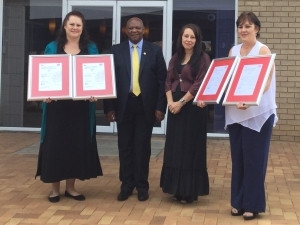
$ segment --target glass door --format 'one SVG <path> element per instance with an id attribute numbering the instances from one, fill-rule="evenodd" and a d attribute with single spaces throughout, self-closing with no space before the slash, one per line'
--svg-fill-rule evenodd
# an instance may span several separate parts
<path id="1" fill-rule="evenodd" d="M 87 28 L 92 39 L 98 46 L 100 53 L 107 53 L 112 45 L 119 43 L 127 39 L 124 31 L 127 19 L 134 16 L 140 17 L 144 21 L 145 29 L 144 39 L 161 46 L 165 57 L 167 54 L 167 36 L 166 21 L 167 1 L 87 1 L 69 0 L 67 6 L 66 13 L 72 10 L 77 10 L 83 13 L 87 21 Z M 115 123 L 108 123 L 103 112 L 103 105 L 101 99 L 97 104 L 97 132 L 117 132 Z M 156 124 L 152 133 L 161 134 L 165 133 L 165 120 L 160 123 Z"/>
<path id="2" fill-rule="evenodd" d="M 115 44 L 116 36 L 115 38 L 116 32 L 115 22 L 116 14 L 116 1 L 78 1 L 74 0 L 72 1 L 68 1 L 66 13 L 72 10 L 77 10 L 81 12 L 84 16 L 86 20 L 86 24 L 91 40 L 97 45 L 99 52 L 103 54 L 108 53 L 112 45 Z M 98 100 L 96 104 L 96 132 L 106 132 L 110 133 L 114 132 L 116 127 L 114 123 L 109 123 L 106 119 L 103 109 L 103 100 Z"/>
<path id="3" fill-rule="evenodd" d="M 117 1 L 117 21 L 119 29 L 117 29 L 117 41 L 118 43 L 128 39 L 127 38 L 124 31 L 125 31 L 126 21 L 131 17 L 136 16 L 143 20 L 145 28 L 144 33 L 144 39 L 151 42 L 161 46 L 165 57 L 166 55 L 166 21 L 166 2 L 160 1 Z M 154 125 L 153 133 L 158 134 L 165 134 L 165 126 L 166 120 L 163 121 Z"/>

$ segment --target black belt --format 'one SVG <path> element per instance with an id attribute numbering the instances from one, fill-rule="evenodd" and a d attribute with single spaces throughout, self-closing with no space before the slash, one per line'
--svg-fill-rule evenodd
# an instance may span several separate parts
<path id="1" fill-rule="evenodd" d="M 129 95 L 130 97 L 137 98 L 141 97 L 141 95 L 140 93 L 137 97 L 134 93 L 130 92 Z"/>

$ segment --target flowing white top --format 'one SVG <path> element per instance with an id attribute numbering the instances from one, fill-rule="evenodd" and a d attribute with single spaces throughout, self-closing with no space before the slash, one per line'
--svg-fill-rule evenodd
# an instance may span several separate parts
<path id="1" fill-rule="evenodd" d="M 269 115 L 275 114 L 275 117 L 273 126 L 275 126 L 278 120 L 276 109 L 277 107 L 275 99 L 276 97 L 276 73 L 274 68 L 271 82 L 268 90 L 262 95 L 260 103 L 258 106 L 251 106 L 245 110 L 237 109 L 236 105 L 232 106 L 225 106 L 225 130 L 229 124 L 238 123 L 245 127 L 247 127 L 258 132 L 260 132 L 261 129 L 266 120 L 271 116 Z M 247 56 L 252 56 L 259 55 L 260 48 L 265 45 L 258 41 L 256 43 L 252 49 Z M 232 56 L 240 56 L 240 52 L 242 44 L 238 44 L 232 48 Z"/>

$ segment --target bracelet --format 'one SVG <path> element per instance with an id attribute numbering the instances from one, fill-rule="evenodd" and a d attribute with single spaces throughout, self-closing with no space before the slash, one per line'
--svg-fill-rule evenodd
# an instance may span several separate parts
<path id="1" fill-rule="evenodd" d="M 179 101 L 183 104 L 181 105 L 185 105 L 186 103 L 185 99 L 184 98 L 183 96 Z"/>

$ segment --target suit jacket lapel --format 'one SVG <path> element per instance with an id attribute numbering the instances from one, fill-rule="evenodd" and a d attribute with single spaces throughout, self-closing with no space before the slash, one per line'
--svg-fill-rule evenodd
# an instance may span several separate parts
<path id="1" fill-rule="evenodd" d="M 149 54 L 149 46 L 148 44 L 144 39 L 143 44 L 141 55 L 140 68 L 139 75 L 141 76 L 143 68 L 145 64 L 147 58 L 147 54 Z"/>
<path id="2" fill-rule="evenodd" d="M 124 42 L 122 47 L 122 51 L 121 53 L 124 57 L 124 61 L 126 65 L 126 68 L 127 74 L 130 80 L 131 80 L 131 62 L 130 53 L 129 44 L 128 42 Z"/>

